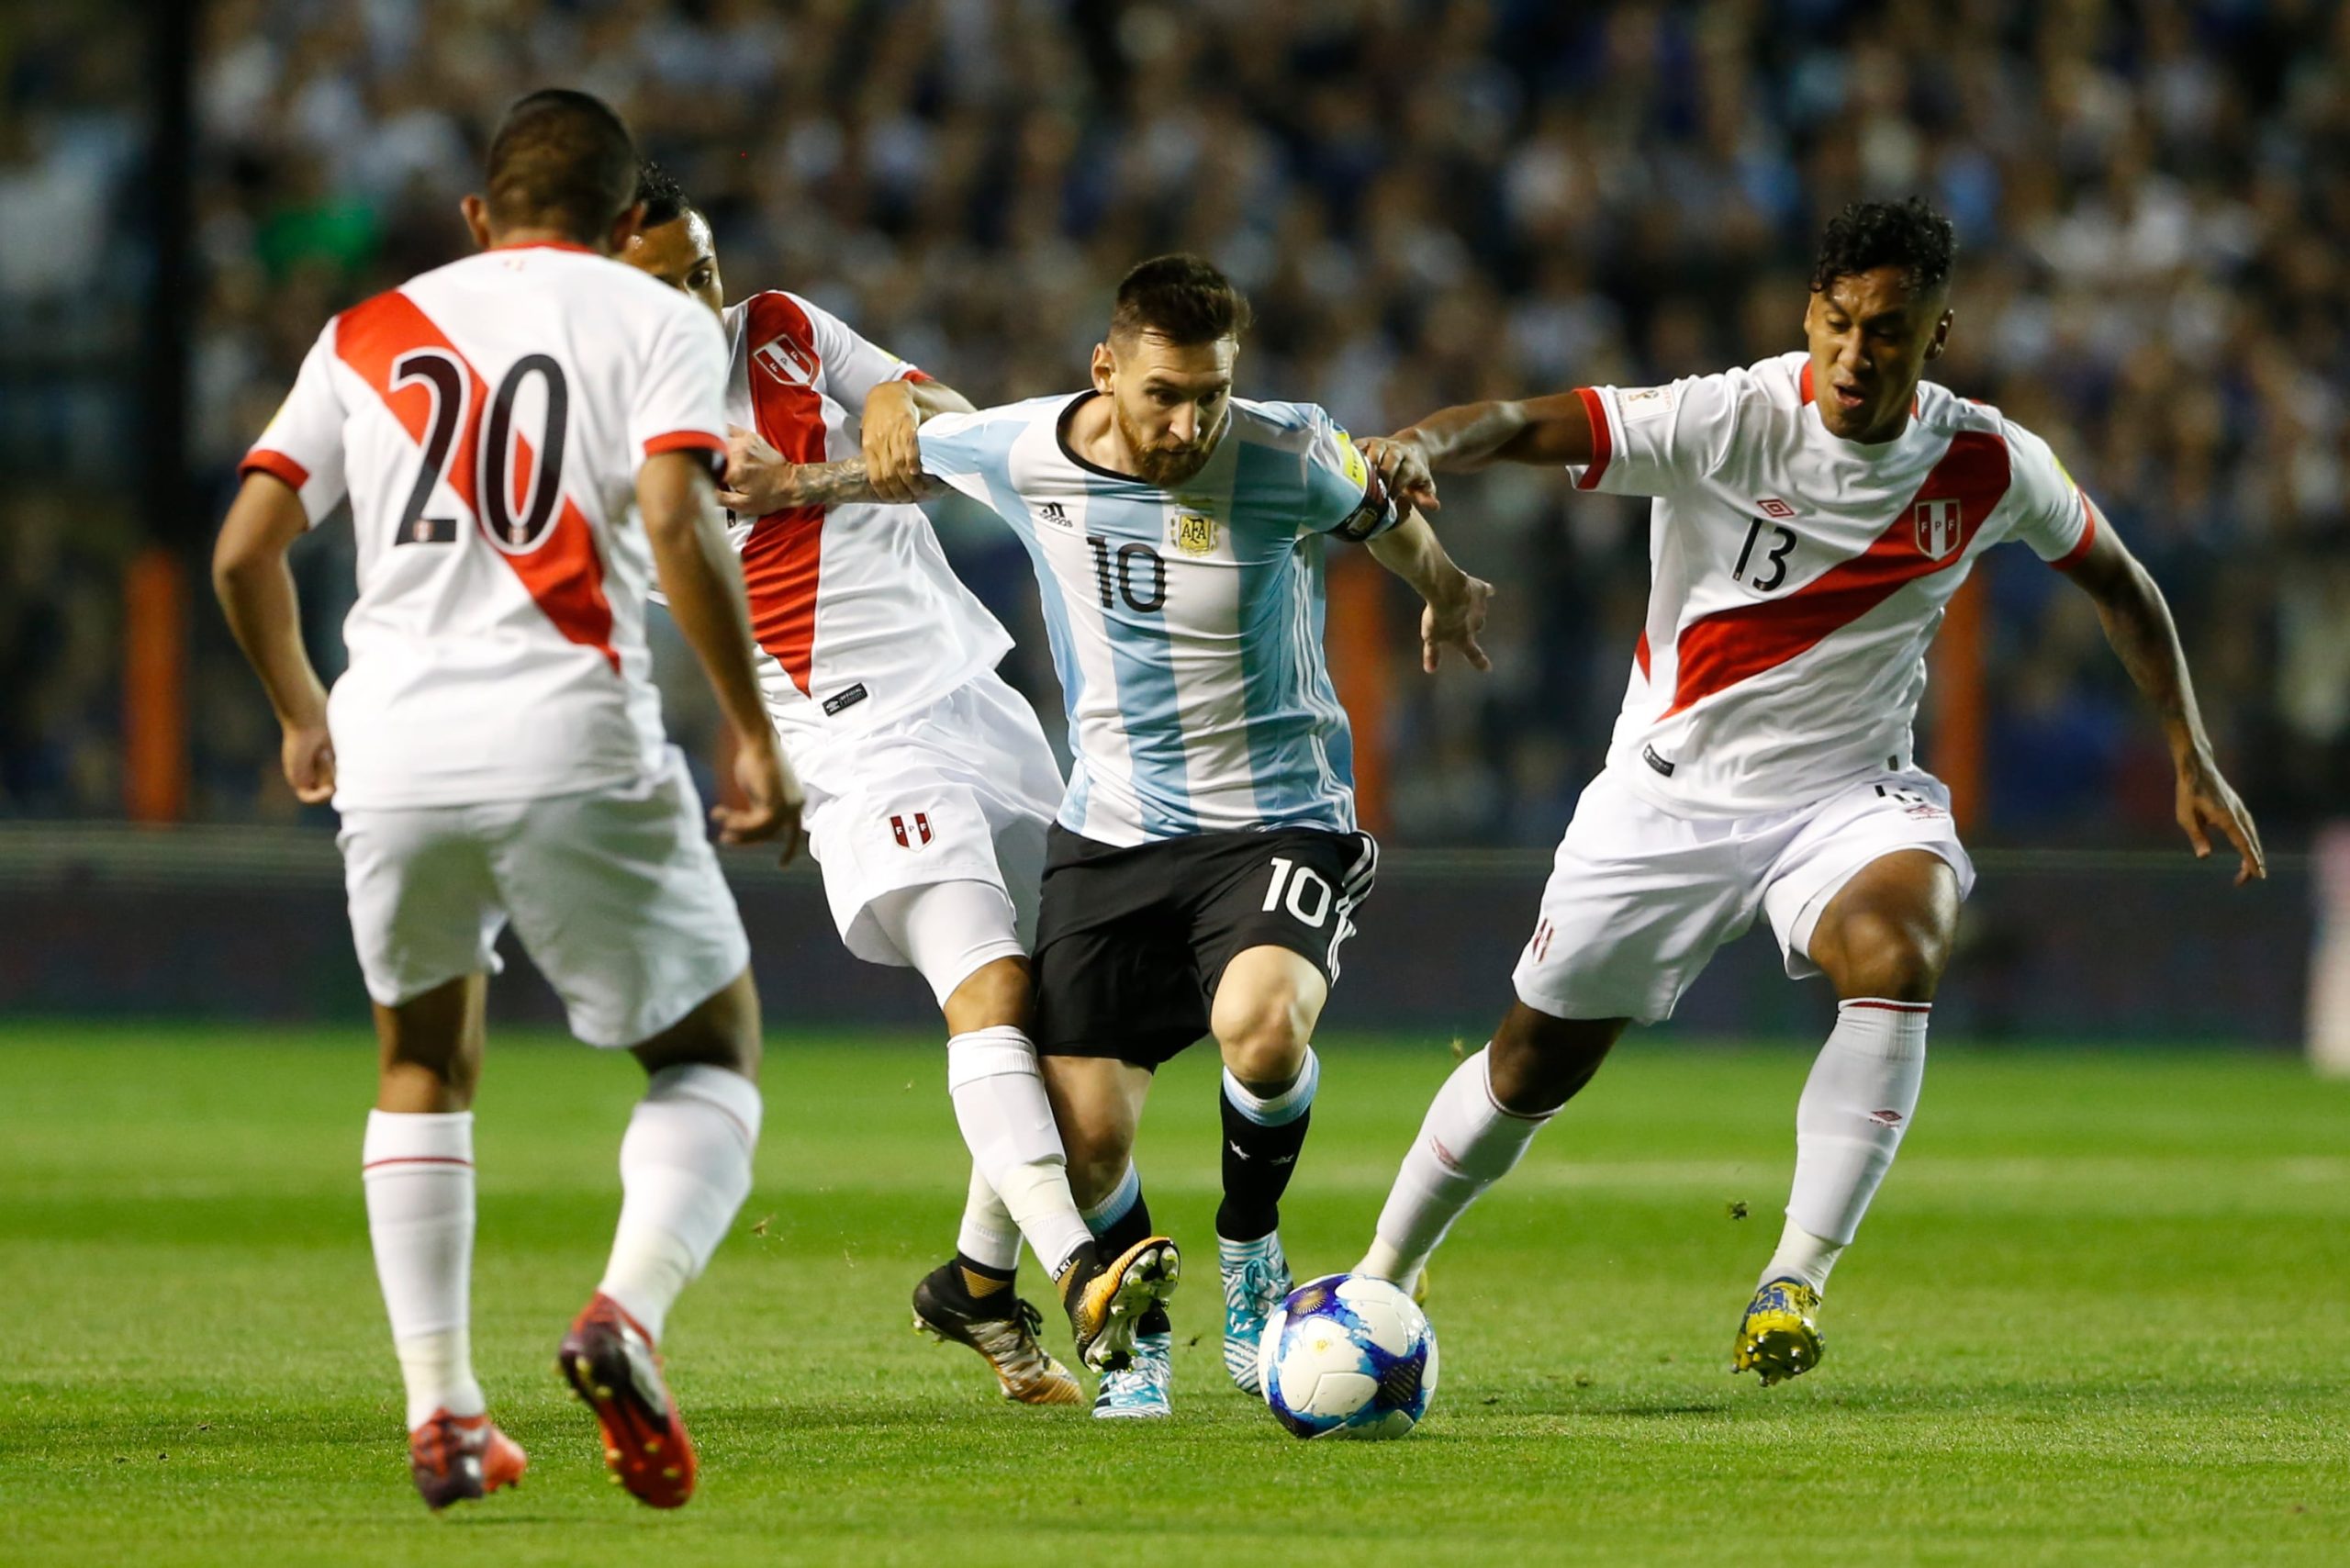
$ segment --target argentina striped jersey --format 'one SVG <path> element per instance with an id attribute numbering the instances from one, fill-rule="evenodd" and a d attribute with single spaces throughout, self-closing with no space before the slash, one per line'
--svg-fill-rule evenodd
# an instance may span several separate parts
<path id="1" fill-rule="evenodd" d="M 1329 678 L 1323 654 L 1325 534 L 1363 540 L 1394 525 L 1398 515 L 1348 438 L 1318 406 L 1232 399 L 1228 427 L 1203 468 L 1176 491 L 1088 465 L 1069 449 L 1065 431 L 1084 393 L 931 419 L 920 430 L 924 470 L 988 507 L 1015 531 L 1035 564 L 1075 756 L 1059 823 L 1090 839 L 1119 846 L 1202 832 L 1278 826 L 1355 830 L 1350 729 Z"/>

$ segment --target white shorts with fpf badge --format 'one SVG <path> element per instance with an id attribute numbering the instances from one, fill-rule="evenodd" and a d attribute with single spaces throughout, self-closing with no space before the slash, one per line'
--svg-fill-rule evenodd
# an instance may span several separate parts
<path id="1" fill-rule="evenodd" d="M 1002 678 L 990 671 L 950 691 L 924 709 L 857 731 L 810 744 L 787 734 L 790 757 L 807 792 L 803 821 L 838 930 L 852 954 L 869 962 L 896 965 L 911 963 L 872 907 L 888 893 L 960 879 L 983 882 L 1002 890 L 1012 904 L 1018 941 L 1024 951 L 1032 936 L 1047 829 L 1059 807 L 1064 780 L 1032 709 Z"/>
<path id="2" fill-rule="evenodd" d="M 1889 853 L 1913 848 L 1933 854 L 1953 867 L 1964 899 L 1975 875 L 1955 831 L 1944 786 L 1923 771 L 1891 772 L 1850 786 L 1818 804 L 1750 818 L 1689 818 L 1644 801 L 1607 768 L 1585 790 L 1557 853 L 1536 928 L 1513 975 L 1518 997 L 1529 1007 L 1562 1019 L 1628 1018 L 1644 1024 L 1667 1017 L 1718 948 L 1767 916 L 1793 979 L 1819 972 L 1807 955 L 1815 926 L 1828 902 L 1863 867 Z"/>
<path id="3" fill-rule="evenodd" d="M 699 802 L 681 755 L 672 746 L 661 775 L 628 788 L 499 803 L 344 812 L 341 836 L 353 935 L 369 994 L 378 1004 L 396 1006 L 459 976 L 498 969 L 494 941 L 509 918 L 526 952 L 565 1002 L 571 1033 L 591 1046 L 635 1046 L 671 1026 L 733 980 L 748 965 L 749 946 L 736 906 L 705 835 Z"/>

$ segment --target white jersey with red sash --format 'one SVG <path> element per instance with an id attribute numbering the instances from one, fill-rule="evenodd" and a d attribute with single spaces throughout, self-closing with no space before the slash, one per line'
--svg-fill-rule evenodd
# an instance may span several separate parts
<path id="1" fill-rule="evenodd" d="M 647 782 L 665 777 L 664 735 L 643 625 L 652 560 L 633 508 L 636 472 L 648 456 L 680 449 L 724 458 L 724 342 L 704 309 L 636 270 L 577 246 L 551 244 L 497 249 L 441 267 L 334 317 L 308 353 L 291 394 L 241 465 L 293 486 L 314 526 L 348 497 L 354 522 L 359 594 L 343 627 L 350 663 L 330 697 L 340 807 L 390 809 L 515 801 Z"/>
<path id="2" fill-rule="evenodd" d="M 1009 634 L 954 575 L 927 519 L 917 506 L 862 504 L 792 508 L 734 522 L 731 535 L 742 556 L 767 704 L 787 739 L 864 729 L 918 710 L 994 666 L 1013 644 Z M 792 463 L 853 459 L 861 454 L 860 411 L 872 388 L 892 379 L 927 379 L 921 371 L 871 344 L 822 308 L 791 294 L 773 290 L 753 296 L 723 312 L 732 353 L 726 410 L 731 422 L 755 430 Z"/>
<path id="3" fill-rule="evenodd" d="M 1649 610 L 1607 762 L 1635 792 L 1681 815 L 1744 817 L 1822 801 L 1858 778 L 1912 767 L 1912 723 L 1926 684 L 1925 653 L 1949 601 L 1984 550 L 2011 538 L 2060 565 L 2087 550 L 2094 513 L 2044 442 L 1993 409 L 1922 383 L 1911 418 L 1893 441 L 1866 446 L 1831 435 L 1814 403 L 1808 356 L 1796 352 L 1741 368 L 1647 388 L 1583 388 L 1596 442 L 1594 462 L 1569 471 L 1583 488 L 1653 498 Z"/>

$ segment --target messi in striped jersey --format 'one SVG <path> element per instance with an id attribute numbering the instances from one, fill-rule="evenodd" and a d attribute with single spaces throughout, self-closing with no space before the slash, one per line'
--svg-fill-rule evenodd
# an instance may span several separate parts
<path id="1" fill-rule="evenodd" d="M 1302 1144 L 1319 1069 L 1308 1043 L 1375 865 L 1375 846 L 1356 827 L 1349 732 L 1322 655 L 1323 569 L 1329 541 L 1363 544 L 1425 597 L 1424 662 L 1449 645 L 1483 667 L 1475 638 L 1489 589 L 1451 563 L 1423 518 L 1402 505 L 1320 408 L 1235 398 L 1232 372 L 1248 311 L 1233 286 L 1204 261 L 1173 255 L 1141 263 L 1122 283 L 1089 391 L 933 420 L 921 431 L 923 469 L 987 507 L 1012 527 L 1033 557 L 1076 757 L 1046 864 L 1038 933 L 1038 1044 L 1069 1151 L 1072 1187 L 1110 1251 L 1150 1230 L 1128 1154 L 1152 1069 L 1211 1032 L 1224 1053 L 1225 1199 L 1216 1222 L 1227 1309 L 1226 1361 L 1237 1383 L 1254 1393 L 1256 1331 L 1289 1280 L 1277 1235 L 1278 1204 Z M 1165 1318 L 1148 1322 L 1135 1371 L 1103 1385 L 1098 1416 L 1165 1413 Z"/>
<path id="2" fill-rule="evenodd" d="M 1515 1164 L 1538 1127 L 1589 1080 L 1627 1025 L 1664 1017 L 1719 946 L 1767 918 L 1792 978 L 1825 973 L 1839 996 L 1838 1018 L 1798 1103 L 1796 1166 L 1785 1229 L 1734 1339 L 1734 1366 L 1771 1384 L 1818 1364 L 1819 1293 L 1892 1161 L 1919 1100 L 1931 1005 L 1974 872 L 1953 826 L 1949 790 L 1914 763 L 1911 726 L 1926 681 L 1925 650 L 1975 561 L 1999 542 L 2019 541 L 2090 596 L 2118 653 L 2161 717 L 2176 763 L 2177 817 L 2199 856 L 2221 832 L 2241 854 L 2240 883 L 2266 874 L 2255 825 L 2217 767 L 2161 591 L 2041 440 L 1999 412 L 1920 379 L 1951 332 L 1952 226 L 1921 200 L 1851 206 L 1829 224 L 1811 281 L 1804 351 L 1655 388 L 1588 387 L 1544 398 L 1444 409 L 1371 449 L 1402 493 L 1433 505 L 1433 473 L 1504 461 L 1561 465 L 1577 487 L 1652 498 L 1651 592 L 1608 763 L 1580 801 L 1514 979 L 1518 999 L 1490 1041 L 1440 1092 L 1383 1209 L 1363 1271 L 1407 1284 L 1469 1202 Z"/>

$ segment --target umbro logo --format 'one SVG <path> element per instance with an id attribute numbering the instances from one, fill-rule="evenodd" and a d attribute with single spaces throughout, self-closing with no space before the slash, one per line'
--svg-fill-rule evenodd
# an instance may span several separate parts
<path id="1" fill-rule="evenodd" d="M 1789 520 L 1797 515 L 1796 509 L 1782 499 L 1775 498 L 1765 498 L 1757 502 L 1757 510 L 1766 516 L 1778 521 Z"/>

